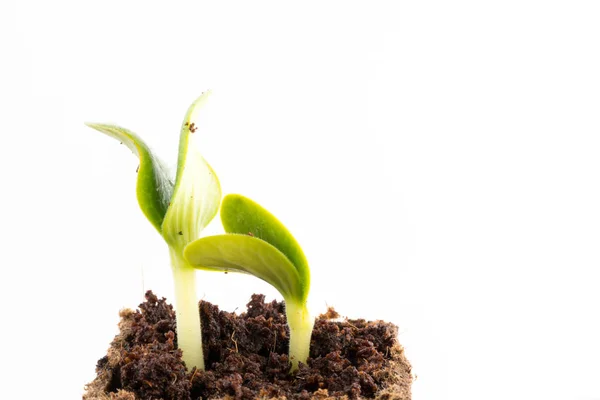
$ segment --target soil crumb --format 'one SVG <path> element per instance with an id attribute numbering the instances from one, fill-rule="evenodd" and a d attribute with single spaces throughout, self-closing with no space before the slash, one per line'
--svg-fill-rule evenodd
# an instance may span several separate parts
<path id="1" fill-rule="evenodd" d="M 329 306 L 324 314 L 319 315 L 319 319 L 336 319 L 340 318 L 340 315 L 333 307 Z"/>
<path id="2" fill-rule="evenodd" d="M 114 339 L 106 355 L 99 360 L 96 367 L 97 378 L 86 386 L 85 400 L 147 400 L 154 399 L 177 400 L 218 399 L 349 399 L 368 398 L 386 400 L 407 400 L 411 398 L 412 370 L 397 339 L 398 330 L 395 325 L 381 321 L 349 320 L 339 321 L 339 315 L 332 307 L 317 318 L 311 340 L 310 356 L 306 365 L 302 364 L 296 373 L 289 375 L 288 345 L 289 331 L 287 327 L 283 302 L 272 301 L 266 304 L 264 295 L 253 295 L 247 306 L 247 311 L 239 315 L 222 311 L 216 306 L 204 301 L 199 303 L 206 371 L 187 370 L 177 347 L 175 312 L 170 304 L 148 291 L 145 300 L 136 311 L 126 310 L 121 311 L 120 333 Z"/>

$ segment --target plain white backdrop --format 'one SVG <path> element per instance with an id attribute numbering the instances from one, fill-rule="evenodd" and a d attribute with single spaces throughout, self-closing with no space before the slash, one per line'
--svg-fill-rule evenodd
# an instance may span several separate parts
<path id="1" fill-rule="evenodd" d="M 394 321 L 415 373 L 414 399 L 600 399 L 600 275 L 600 6 L 595 1 L 415 2 L 71 2 L 22 2 L 3 2 L 0 8 L 0 112 L 3 214 L 0 279 L 3 392 L 6 398 L 79 398 L 116 331 L 119 309 L 140 304 L 145 289 L 173 298 L 167 248 L 139 210 L 135 199 L 136 159 L 124 146 L 84 126 L 84 121 L 117 123 L 139 134 L 173 166 L 180 124 L 188 105 L 206 88 L 214 92 L 199 124 L 203 153 L 220 177 L 224 192 L 245 194 L 267 207 L 288 226 L 306 251 L 312 270 L 312 307 L 315 314 L 333 304 L 343 316 Z M 253 292 L 279 298 L 274 290 L 251 277 L 198 272 L 198 295 L 228 310 L 242 309 Z M 217 223 L 207 233 L 220 232 Z"/>

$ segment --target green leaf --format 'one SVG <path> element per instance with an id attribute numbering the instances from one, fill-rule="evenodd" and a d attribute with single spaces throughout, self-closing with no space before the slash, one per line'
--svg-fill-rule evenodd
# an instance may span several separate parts
<path id="1" fill-rule="evenodd" d="M 173 184 L 170 179 L 166 168 L 159 158 L 156 157 L 145 143 L 135 134 L 126 129 L 113 125 L 90 123 L 86 123 L 86 125 L 116 139 L 127 146 L 140 159 L 136 189 L 138 202 L 143 213 L 156 229 L 161 233 L 161 228 L 169 203 L 173 190 Z"/>
<path id="2" fill-rule="evenodd" d="M 201 267 L 246 273 L 251 274 L 265 281 L 275 287 L 283 296 L 287 300 L 301 303 L 305 297 L 302 280 L 296 268 L 283 253 L 270 244 L 260 239 L 245 235 L 231 234 L 204 237 L 192 242 L 184 250 L 184 256 L 188 263 L 195 267 Z"/>
<path id="3" fill-rule="evenodd" d="M 231 194 L 224 197 L 221 207 L 221 218 L 225 231 L 229 233 L 234 233 L 254 236 L 267 242 L 276 248 L 287 257 L 297 270 L 303 290 L 303 299 L 308 295 L 310 284 L 310 273 L 307 260 L 300 246 L 296 240 L 282 223 L 268 211 L 257 203 L 243 196 L 236 194 Z"/>
<path id="4" fill-rule="evenodd" d="M 197 138 L 200 132 L 196 132 L 197 126 L 196 120 L 201 107 L 207 99 L 209 92 L 202 94 L 189 108 L 182 125 L 179 146 L 179 153 L 176 180 L 170 205 L 162 223 L 162 234 L 168 244 L 182 251 L 185 245 L 199 237 L 200 233 L 217 214 L 221 197 L 221 189 L 219 181 L 214 171 L 198 151 Z"/>

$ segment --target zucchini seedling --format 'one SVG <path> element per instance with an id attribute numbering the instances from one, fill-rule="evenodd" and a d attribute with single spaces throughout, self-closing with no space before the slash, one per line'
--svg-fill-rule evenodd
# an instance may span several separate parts
<path id="1" fill-rule="evenodd" d="M 181 128 L 176 176 L 173 183 L 163 163 L 137 135 L 119 126 L 102 124 L 88 123 L 88 126 L 118 140 L 125 145 L 139 158 L 139 162 L 136 192 L 139 205 L 145 216 L 164 239 L 169 248 L 175 291 L 175 297 L 178 347 L 182 350 L 182 357 L 190 371 L 193 367 L 204 369 L 199 311 L 195 283 L 196 270 L 183 258 L 183 250 L 187 244 L 199 238 L 200 233 L 217 213 L 221 197 L 220 183 L 215 173 L 199 152 L 195 143 L 196 119 L 199 110 L 208 97 L 209 91 L 199 97 L 188 109 Z"/>
<path id="2" fill-rule="evenodd" d="M 310 272 L 306 258 L 300 246 L 284 225 L 265 209 L 255 202 L 240 195 L 226 195 L 221 203 L 221 220 L 227 234 L 203 237 L 188 244 L 184 250 L 184 257 L 190 265 L 200 268 L 220 269 L 224 271 L 233 271 L 251 274 L 274 286 L 284 298 L 287 321 L 290 330 L 289 347 L 289 357 L 292 364 L 291 372 L 297 370 L 299 362 L 306 363 L 309 353 L 311 336 L 314 323 L 308 312 L 307 301 L 310 285 Z"/>

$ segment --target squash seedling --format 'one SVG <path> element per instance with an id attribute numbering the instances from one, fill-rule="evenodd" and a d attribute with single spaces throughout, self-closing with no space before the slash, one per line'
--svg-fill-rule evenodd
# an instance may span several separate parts
<path id="1" fill-rule="evenodd" d="M 143 213 L 164 239 L 169 248 L 175 291 L 175 297 L 178 347 L 182 350 L 183 359 L 189 369 L 193 368 L 204 369 L 199 311 L 195 287 L 195 269 L 183 258 L 183 250 L 187 244 L 199 238 L 200 233 L 217 213 L 221 197 L 221 189 L 217 176 L 198 151 L 194 140 L 196 128 L 195 122 L 198 112 L 210 92 L 205 92 L 189 107 L 181 128 L 176 176 L 173 183 L 163 163 L 137 135 L 123 128 L 113 125 L 89 123 L 87 125 L 125 144 L 139 159 L 136 193 L 139 205 Z"/>
<path id="2" fill-rule="evenodd" d="M 188 244 L 184 250 L 184 257 L 190 265 L 200 268 L 211 268 L 252 274 L 275 287 L 282 295 L 285 301 L 286 313 L 290 334 L 289 355 L 292 365 L 291 371 L 297 370 L 299 361 L 305 363 L 308 357 L 311 337 L 314 321 L 310 316 L 307 307 L 307 299 L 310 286 L 310 273 L 307 261 L 303 252 L 296 240 L 280 221 L 265 209 L 253 201 L 240 195 L 226 195 L 221 206 L 221 220 L 227 234 L 203 237 Z"/>

